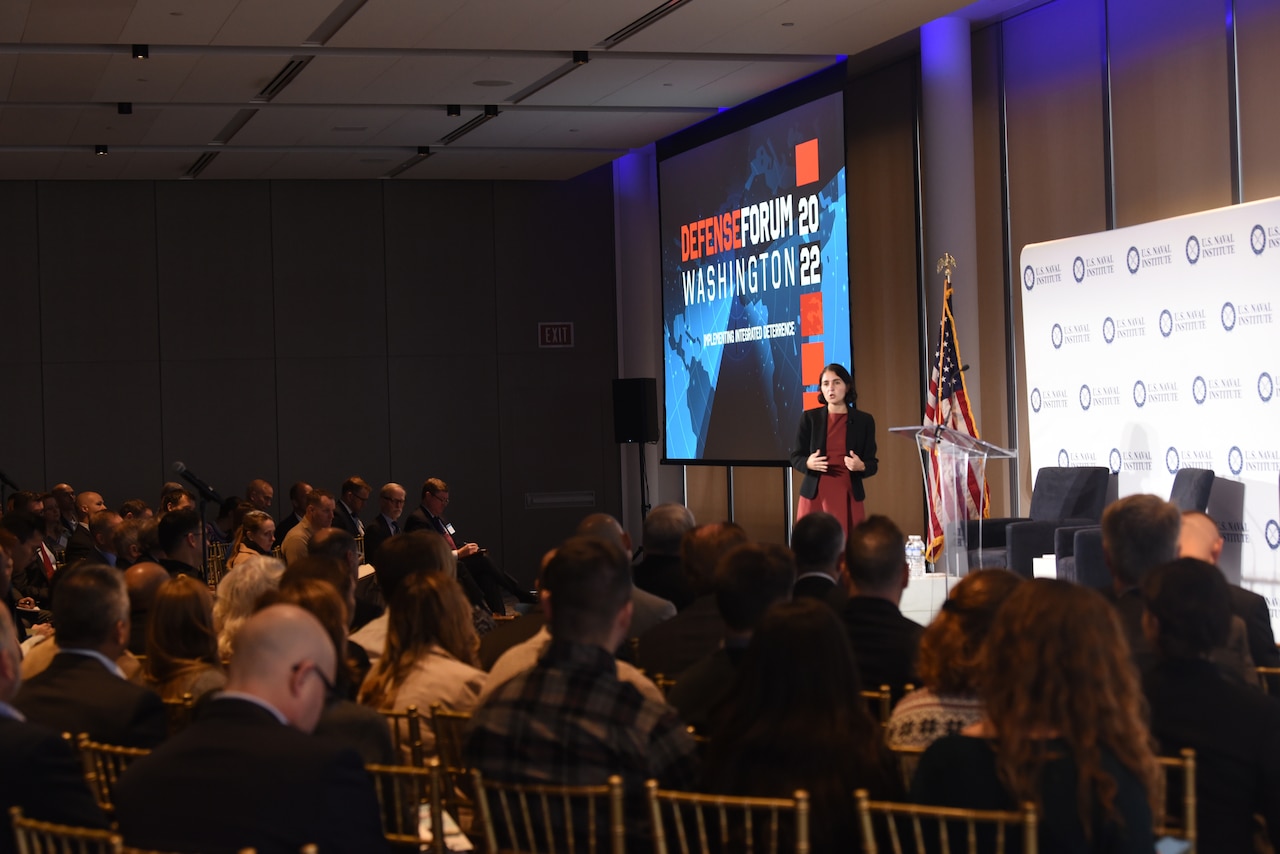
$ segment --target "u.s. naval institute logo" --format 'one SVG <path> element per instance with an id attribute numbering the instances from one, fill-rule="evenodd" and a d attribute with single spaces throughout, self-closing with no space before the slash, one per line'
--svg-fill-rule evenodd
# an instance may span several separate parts
<path id="1" fill-rule="evenodd" d="M 1134 385 L 1133 390 L 1133 398 L 1134 402 L 1138 408 L 1142 408 L 1145 404 L 1147 399 L 1147 394 L 1145 384 L 1142 380 L 1137 380 Z"/>
<path id="2" fill-rule="evenodd" d="M 1141 256 L 1136 246 L 1131 246 L 1128 251 L 1126 257 L 1126 264 L 1128 269 L 1131 274 L 1136 274 L 1140 268 L 1141 262 Z"/>
<path id="3" fill-rule="evenodd" d="M 1259 376 L 1257 383 L 1257 389 L 1260 399 L 1265 403 L 1270 401 L 1274 392 L 1274 384 L 1272 376 L 1267 372 L 1263 371 Z"/>
<path id="4" fill-rule="evenodd" d="M 1086 384 L 1082 384 L 1080 388 L 1078 397 L 1080 405 L 1083 411 L 1088 411 L 1092 402 L 1090 387 Z"/>
<path id="5" fill-rule="evenodd" d="M 1032 389 L 1030 397 L 1030 404 L 1033 412 L 1037 413 L 1040 411 L 1042 403 L 1042 398 L 1041 393 L 1038 387 Z"/>
<path id="6" fill-rule="evenodd" d="M 1199 259 L 1201 250 L 1200 243 L 1196 236 L 1192 235 L 1186 240 L 1185 250 L 1186 258 L 1191 265 L 1195 265 Z"/>
<path id="7" fill-rule="evenodd" d="M 1066 449 L 1060 449 L 1058 456 L 1058 467 L 1070 467 L 1070 457 Z"/>
<path id="8" fill-rule="evenodd" d="M 1108 344 L 1112 343 L 1115 339 L 1116 331 L 1115 323 L 1112 317 L 1109 316 L 1104 319 L 1102 326 L 1102 330 L 1104 341 Z"/>
<path id="9" fill-rule="evenodd" d="M 1167 449 L 1165 462 L 1167 469 L 1170 474 L 1176 474 L 1180 467 L 1180 459 L 1176 447 L 1171 446 Z"/>
<path id="10" fill-rule="evenodd" d="M 1031 291 L 1033 289 L 1035 282 L 1035 273 L 1033 268 L 1031 265 L 1027 265 L 1024 269 L 1023 274 L 1023 282 L 1027 291 Z"/>
<path id="11" fill-rule="evenodd" d="M 1223 304 L 1220 314 L 1220 320 L 1225 331 L 1231 332 L 1236 324 L 1237 316 L 1236 310 L 1232 302 L 1228 301 Z"/>
<path id="12" fill-rule="evenodd" d="M 1174 327 L 1172 314 L 1170 310 L 1164 308 L 1159 317 L 1159 327 L 1162 337 L 1169 337 L 1172 333 Z"/>
<path id="13" fill-rule="evenodd" d="M 1063 343 L 1063 330 L 1060 324 L 1055 323 L 1051 330 L 1051 341 L 1054 349 L 1060 349 Z"/>
<path id="14" fill-rule="evenodd" d="M 1076 256 L 1073 262 L 1072 271 L 1074 280 L 1078 283 L 1082 283 L 1086 272 L 1084 259 L 1080 256 Z"/>
<path id="15" fill-rule="evenodd" d="M 1207 385 L 1205 379 L 1201 376 L 1196 376 L 1193 381 L 1192 386 L 1192 395 L 1194 400 L 1197 405 L 1203 404 L 1207 397 Z"/>
<path id="16" fill-rule="evenodd" d="M 1275 550 L 1280 549 L 1280 523 L 1274 520 L 1268 520 L 1265 527 L 1265 536 L 1267 544 L 1271 550 Z"/>
<path id="17" fill-rule="evenodd" d="M 1112 448 L 1109 455 L 1109 465 L 1110 469 L 1113 474 L 1118 474 L 1122 467 L 1123 461 L 1121 451 L 1117 448 Z"/>
<path id="18" fill-rule="evenodd" d="M 1266 232 L 1262 225 L 1256 223 L 1250 233 L 1250 246 L 1255 255 L 1261 255 L 1265 249 L 1267 241 Z"/>
<path id="19" fill-rule="evenodd" d="M 1228 456 L 1228 465 L 1233 475 L 1240 475 L 1243 469 L 1243 455 L 1241 449 L 1237 446 L 1233 446 L 1229 449 Z"/>

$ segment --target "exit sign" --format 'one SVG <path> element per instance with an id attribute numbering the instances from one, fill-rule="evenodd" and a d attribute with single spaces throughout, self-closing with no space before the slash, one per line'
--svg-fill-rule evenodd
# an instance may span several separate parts
<path id="1" fill-rule="evenodd" d="M 539 348 L 574 348 L 574 326 L 572 322 L 540 322 L 538 326 Z"/>

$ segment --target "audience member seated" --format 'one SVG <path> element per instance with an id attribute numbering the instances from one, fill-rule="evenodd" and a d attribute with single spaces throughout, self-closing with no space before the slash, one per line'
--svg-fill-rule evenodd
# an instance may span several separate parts
<path id="1" fill-rule="evenodd" d="M 53 499 L 52 505 L 46 503 L 46 541 L 51 549 L 65 550 L 69 543 L 70 538 L 78 527 L 79 521 L 75 489 L 68 484 L 60 482 L 50 490 L 49 497 Z"/>
<path id="2" fill-rule="evenodd" d="M 383 485 L 379 491 L 379 512 L 369 524 L 365 526 L 364 540 L 366 562 L 376 565 L 375 556 L 382 543 L 401 532 L 399 521 L 405 507 L 406 493 L 404 487 L 397 483 L 388 483 Z"/>
<path id="3" fill-rule="evenodd" d="M 86 491 L 75 496 L 75 510 L 74 523 L 70 529 L 69 536 L 65 545 L 64 565 L 70 567 L 85 560 L 99 560 L 94 540 L 89 529 L 89 521 L 92 514 L 107 509 L 100 493 Z"/>
<path id="4" fill-rule="evenodd" d="M 1119 620 L 1102 595 L 1064 580 L 1035 579 L 1019 584 L 1000 607 L 986 641 L 978 684 L 986 718 L 960 735 L 946 736 L 934 742 L 921 757 L 912 787 L 912 797 L 922 803 L 976 809 L 1013 809 L 1026 800 L 1038 805 L 1040 852 L 1107 852 L 1111 854 L 1150 854 L 1154 848 L 1152 812 L 1160 771 L 1152 751 L 1141 691 Z"/>
<path id="5" fill-rule="evenodd" d="M 335 513 L 332 526 L 346 532 L 354 538 L 365 536 L 365 527 L 359 516 L 361 510 L 371 495 L 372 487 L 362 478 L 355 476 L 344 481 L 339 492 L 339 498 L 335 506 Z"/>
<path id="6" fill-rule="evenodd" d="M 1262 596 L 1235 584 L 1228 584 L 1232 613 L 1243 621 L 1245 625 L 1250 656 L 1256 666 L 1280 667 L 1280 650 L 1276 647 L 1267 600 Z M 1179 540 L 1180 557 L 1192 557 L 1217 566 L 1224 546 L 1224 540 L 1215 521 L 1202 511 L 1183 511 Z M 1280 681 L 1272 680 L 1272 686 L 1280 686 Z"/>
<path id="7" fill-rule="evenodd" d="M 194 510 L 196 506 L 195 495 L 179 482 L 168 482 L 163 486 L 157 516 L 163 516 L 175 510 Z"/>
<path id="8" fill-rule="evenodd" d="M 1154 495 L 1135 494 L 1111 503 L 1102 514 L 1103 551 L 1113 582 L 1113 602 L 1118 612 L 1136 664 L 1144 672 L 1155 663 L 1157 656 L 1142 630 L 1142 617 L 1145 609 L 1141 592 L 1142 579 L 1152 568 L 1173 561 L 1178 555 L 1182 515 L 1177 506 Z M 1247 630 L 1242 620 L 1233 617 L 1227 642 L 1212 651 L 1210 658 L 1226 677 L 1242 684 L 1257 687 L 1259 683 L 1255 666 L 1249 651 Z"/>
<path id="9" fill-rule="evenodd" d="M 908 584 L 909 574 L 905 552 L 905 538 L 895 523 L 885 516 L 873 515 L 856 526 L 849 535 L 846 553 L 846 566 L 853 589 L 841 615 L 849 635 L 863 684 L 873 689 L 888 684 L 896 696 L 901 696 L 905 683 L 920 684 L 916 669 L 916 659 L 923 627 L 902 615 L 899 608 L 902 593 Z"/>
<path id="10" fill-rule="evenodd" d="M 266 512 L 259 510 L 251 510 L 244 514 L 233 538 L 226 563 L 226 572 L 231 572 L 244 559 L 256 555 L 271 556 L 276 528 L 275 523 Z"/>
<path id="11" fill-rule="evenodd" d="M 10 556 L 13 562 L 11 584 L 19 599 L 30 599 L 27 607 L 32 606 L 42 609 L 48 609 L 50 602 L 50 583 L 56 567 L 43 545 L 46 528 L 42 515 L 20 506 L 0 517 L 0 527 L 14 536 L 13 552 Z"/>
<path id="12" fill-rule="evenodd" d="M 683 672 L 702 658 L 718 649 L 726 628 L 719 611 L 714 594 L 714 573 L 721 559 L 733 548 L 749 541 L 745 532 L 737 523 L 723 522 L 698 526 L 687 532 L 681 544 L 681 556 L 685 571 L 693 583 L 697 596 L 692 604 L 672 618 L 644 633 L 639 640 L 638 663 L 647 673 L 673 676 Z"/>
<path id="13" fill-rule="evenodd" d="M 980 671 L 982 646 L 999 607 L 1022 579 L 1020 575 L 1001 569 L 972 570 L 952 590 L 934 621 L 925 629 L 920 642 L 917 670 L 924 687 L 906 695 L 894 708 L 886 732 L 886 741 L 890 747 L 926 747 L 938 738 L 959 733 L 966 727 L 978 723 L 982 716 L 982 706 L 977 694 L 977 679 Z"/>
<path id="14" fill-rule="evenodd" d="M 267 592 L 259 603 L 260 608 L 279 603 L 297 605 L 317 618 L 329 636 L 335 651 L 335 676 L 328 687 L 324 708 L 313 734 L 357 751 L 365 763 L 388 764 L 395 760 L 391 736 L 384 718 L 376 712 L 353 701 L 353 676 L 347 654 L 347 609 L 340 592 L 329 582 L 320 579 L 320 573 L 312 572 L 291 579 L 287 572 L 278 590 Z M 297 563 L 336 562 L 326 558 L 307 557 Z"/>
<path id="15" fill-rule="evenodd" d="M 332 525 L 336 506 L 333 494 L 323 489 L 312 489 L 307 495 L 305 501 L 305 510 L 302 520 L 290 529 L 281 543 L 281 552 L 286 564 L 303 557 L 307 554 L 307 547 L 315 532 Z"/>
<path id="16" fill-rule="evenodd" d="M 349 615 L 354 603 L 354 578 L 348 564 L 342 559 L 326 554 L 310 554 L 286 568 L 279 585 L 282 589 L 307 579 L 324 581 L 336 590 L 343 602 Z M 343 652 L 339 659 L 339 688 L 341 695 L 354 701 L 359 688 L 371 668 L 371 660 L 366 650 L 358 644 L 346 638 L 349 630 L 344 634 Z M 345 532 L 330 528 L 317 534 L 317 539 L 327 531 L 332 532 L 341 539 L 351 540 Z M 313 610 L 317 617 L 324 623 L 326 617 Z M 305 603 L 298 602 L 302 607 L 307 607 Z M 318 541 L 313 538 L 312 545 Z"/>
<path id="17" fill-rule="evenodd" d="M 120 829 L 129 846 L 165 851 L 228 854 L 250 847 L 259 852 L 294 852 L 311 843 L 325 851 L 387 852 L 374 786 L 355 751 L 309 735 L 320 717 L 335 671 L 335 649 L 319 620 L 299 607 L 281 604 L 267 608 L 245 621 L 229 670 L 227 690 L 209 700 L 200 717 L 151 754 L 134 761 L 118 781 L 114 796 Z"/>
<path id="18" fill-rule="evenodd" d="M 329 557 L 339 562 L 348 574 L 347 582 L 335 583 L 346 600 L 352 621 L 350 627 L 353 631 L 363 626 L 381 614 L 383 610 L 357 598 L 356 593 L 360 565 L 359 548 L 355 538 L 348 532 L 336 527 L 319 530 L 308 545 L 308 555 Z"/>
<path id="19" fill-rule="evenodd" d="M 274 500 L 274 488 L 271 483 L 263 479 L 255 479 L 250 481 L 245 490 L 245 501 L 252 505 L 254 509 L 268 513 L 272 508 Z"/>
<path id="20" fill-rule="evenodd" d="M 144 519 L 135 517 L 123 520 L 115 530 L 113 539 L 114 551 L 116 555 L 116 568 L 121 569 L 126 569 L 144 559 L 141 535 L 144 527 L 148 521 Z M 149 557 L 145 560 L 150 561 Z"/>
<path id="21" fill-rule="evenodd" d="M 523 640 L 513 644 L 501 654 L 489 669 L 488 675 L 481 692 L 480 700 L 482 704 L 494 690 L 514 677 L 532 669 L 551 645 L 552 633 L 546 603 L 550 596 L 546 583 L 547 570 L 557 551 L 553 549 L 543 556 L 538 583 L 540 601 L 533 613 L 520 618 L 507 628 L 519 628 L 523 625 L 536 625 L 537 629 Z M 644 673 L 622 658 L 616 658 L 616 677 L 619 681 L 631 684 L 646 698 L 659 703 L 666 702 L 663 693 Z"/>
<path id="22" fill-rule="evenodd" d="M 637 587 L 673 603 L 678 611 L 692 604 L 697 595 L 692 582 L 687 576 L 680 558 L 681 541 L 685 534 L 694 528 L 696 523 L 693 514 L 686 506 L 676 503 L 665 503 L 653 508 L 644 519 L 642 539 L 643 554 L 640 561 L 633 566 L 633 577 Z"/>
<path id="23" fill-rule="evenodd" d="M 432 531 L 421 530 L 393 538 L 384 543 L 379 556 L 380 565 L 375 568 L 381 593 L 388 602 L 393 601 L 402 582 L 412 574 L 419 572 L 441 572 L 460 582 L 458 562 L 447 542 Z M 384 612 L 351 635 L 351 640 L 364 648 L 372 662 L 377 660 L 385 647 L 390 613 Z M 483 635 L 494 627 L 493 617 L 485 606 L 472 603 L 472 620 L 478 634 Z"/>
<path id="24" fill-rule="evenodd" d="M 201 520 L 194 509 L 184 507 L 171 510 L 161 516 L 158 523 L 158 543 L 165 556 L 158 561 L 172 575 L 184 574 L 205 582 L 201 536 Z"/>
<path id="25" fill-rule="evenodd" d="M 846 538 L 844 529 L 837 517 L 822 511 L 815 511 L 804 516 L 796 522 L 791 539 L 791 548 L 797 564 L 797 577 L 793 593 L 794 598 L 811 598 L 826 602 L 838 612 L 844 607 L 849 593 L 845 584 L 844 557 Z"/>
<path id="26" fill-rule="evenodd" d="M 1207 852 L 1248 852 L 1265 848 L 1253 844 L 1253 815 L 1264 816 L 1271 845 L 1280 847 L 1280 704 L 1258 692 L 1225 679 L 1206 657 L 1211 650 L 1222 645 L 1229 629 L 1231 614 L 1230 595 L 1226 581 L 1214 566 L 1193 558 L 1183 558 L 1147 572 L 1141 589 L 1148 609 L 1142 625 L 1160 660 L 1144 675 L 1144 687 L 1151 710 L 1151 726 L 1164 754 L 1173 755 L 1187 746 L 1196 750 L 1198 847 Z"/>
<path id="27" fill-rule="evenodd" d="M 685 726 L 668 706 L 645 697 L 633 685 L 619 680 L 614 652 L 629 633 L 631 570 L 627 556 L 613 544 L 595 538 L 573 537 L 562 544 L 546 568 L 542 588 L 552 636 L 551 644 L 533 668 L 498 686 L 472 717 L 463 751 L 468 764 L 488 778 L 506 781 L 578 785 L 603 784 L 610 775 L 620 775 L 635 807 L 646 779 L 655 779 L 665 788 L 687 788 L 695 779 L 697 769 L 696 746 Z"/>
<path id="28" fill-rule="evenodd" d="M 412 705 L 425 715 L 435 703 L 458 712 L 470 712 L 478 703 L 487 674 L 477 668 L 479 639 L 472 623 L 471 606 L 454 579 L 442 573 L 419 572 L 411 575 L 403 581 L 390 607 L 386 647 L 361 687 L 359 701 L 375 709 L 403 710 Z M 427 757 L 435 754 L 434 732 L 429 725 L 423 729 L 421 740 Z"/>
<path id="29" fill-rule="evenodd" d="M 145 655 L 150 614 L 160 587 L 171 578 L 167 571 L 157 563 L 149 562 L 137 562 L 123 572 L 130 605 L 130 635 L 128 651 L 136 655 Z"/>
<path id="30" fill-rule="evenodd" d="M 137 519 L 150 518 L 154 516 L 154 512 L 148 504 L 142 499 L 128 499 L 121 504 L 117 512 L 125 522 L 133 519 Z"/>
<path id="31" fill-rule="evenodd" d="M 880 725 L 869 712 L 846 633 L 834 612 L 824 604 L 808 598 L 777 604 L 766 613 L 754 633 L 734 683 L 714 719 L 702 789 L 734 796 L 791 797 L 798 788 L 809 792 L 811 806 L 810 839 L 813 852 L 857 851 L 856 816 L 850 805 L 852 790 L 865 787 L 874 797 L 900 799 L 902 787 L 888 751 L 882 746 Z"/>
<path id="32" fill-rule="evenodd" d="M 17 805 L 28 818 L 82 827 L 106 828 L 107 822 L 87 787 L 81 766 L 57 730 L 27 722 L 19 711 L 10 704 L 21 683 L 19 664 L 20 653 L 13 624 L 7 609 L 0 609 L 0 854 L 15 854 L 16 848 L 8 810 Z"/>
<path id="33" fill-rule="evenodd" d="M 224 660 L 232 658 L 236 636 L 243 624 L 254 611 L 258 599 L 265 593 L 278 587 L 285 565 L 275 558 L 256 555 L 244 559 L 237 565 L 236 570 L 225 575 L 219 584 L 213 611 L 214 627 L 218 637 L 219 656 Z"/>
<path id="34" fill-rule="evenodd" d="M 181 700 L 186 693 L 197 699 L 209 691 L 221 689 L 226 681 L 217 650 L 217 636 L 213 629 L 211 597 L 205 585 L 186 575 L 178 575 L 164 582 L 155 595 L 148 622 L 144 684 L 159 693 L 164 700 Z"/>
<path id="35" fill-rule="evenodd" d="M 13 703 L 31 721 L 61 732 L 87 733 L 94 741 L 151 748 L 165 737 L 167 728 L 164 710 L 158 694 L 128 682 L 115 660 L 126 651 L 129 637 L 129 603 L 123 574 L 109 566 L 87 563 L 70 570 L 59 584 L 53 610 L 53 622 L 60 649 L 47 668 L 22 686 Z"/>
<path id="36" fill-rule="evenodd" d="M 676 677 L 676 683 L 667 693 L 667 700 L 677 711 L 682 719 L 700 732 L 706 732 L 712 711 L 724 697 L 734 680 L 754 630 L 771 605 L 790 599 L 797 571 L 792 553 L 784 547 L 773 544 L 762 545 L 744 544 L 732 549 L 721 562 L 714 575 L 716 603 L 725 625 L 725 634 L 720 648 L 704 657 Z"/>
<path id="37" fill-rule="evenodd" d="M 673 617 L 677 612 L 676 607 L 672 602 L 633 585 L 631 597 L 633 605 L 633 616 L 630 637 L 637 637 L 660 623 Z M 632 550 L 630 537 L 624 530 L 618 520 L 607 514 L 600 513 L 587 516 L 577 526 L 575 533 L 580 536 L 591 536 L 606 540 L 619 547 L 625 554 L 630 555 Z"/>
<path id="38" fill-rule="evenodd" d="M 21 619 L 19 603 L 26 609 L 34 608 L 34 600 L 24 599 L 10 586 L 15 564 L 12 554 L 17 550 L 18 540 L 11 532 L 0 526 L 0 594 L 3 598 L 4 608 L 10 615 L 11 624 L 15 627 L 15 634 L 21 644 L 28 637 Z"/>
<path id="39" fill-rule="evenodd" d="M 215 544 L 230 545 L 236 526 L 234 522 L 236 509 L 241 502 L 239 496 L 231 496 L 224 499 L 218 507 L 218 513 L 214 521 L 204 523 L 204 537 L 207 544 Z"/>
<path id="40" fill-rule="evenodd" d="M 311 485 L 305 482 L 294 482 L 290 489 L 289 495 L 292 508 L 290 512 L 281 517 L 276 524 L 275 546 L 280 547 L 289 531 L 303 520 L 305 513 L 307 495 L 312 491 Z"/>

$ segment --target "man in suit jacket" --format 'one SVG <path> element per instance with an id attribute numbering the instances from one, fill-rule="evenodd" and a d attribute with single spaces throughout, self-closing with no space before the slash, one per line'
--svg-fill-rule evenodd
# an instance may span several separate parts
<path id="1" fill-rule="evenodd" d="M 115 661 L 126 651 L 130 632 L 130 607 L 122 572 L 104 565 L 87 563 L 71 569 L 59 583 L 54 603 L 53 618 L 60 650 L 46 669 L 23 685 L 14 699 L 14 706 L 31 721 L 60 732 L 87 733 L 93 741 L 152 748 L 168 733 L 164 708 L 158 694 L 128 682 Z"/>
<path id="2" fill-rule="evenodd" d="M 673 603 L 678 611 L 691 605 L 697 594 L 680 558 L 681 539 L 696 523 L 693 514 L 686 506 L 676 503 L 664 503 L 652 509 L 643 521 L 643 557 L 633 568 L 635 586 Z"/>
<path id="3" fill-rule="evenodd" d="M 199 718 L 147 757 L 136 760 L 119 780 L 115 792 L 117 818 L 128 845 L 150 849 L 208 854 L 229 854 L 250 846 L 258 852 L 295 852 L 310 842 L 332 852 L 387 851 L 373 784 L 356 752 L 312 735 L 335 677 L 335 648 L 317 618 L 298 607 L 282 604 L 267 607 L 246 621 L 238 636 L 225 691 L 209 701 Z M 213 810 L 193 792 L 217 792 L 218 809 Z"/>
<path id="4" fill-rule="evenodd" d="M 923 627 L 902 615 L 899 609 L 902 592 L 908 584 L 909 574 L 905 551 L 905 537 L 895 523 L 885 516 L 872 515 L 850 532 L 846 552 L 846 564 L 853 590 L 842 614 L 851 642 L 864 687 L 872 690 L 887 683 L 897 697 L 906 683 L 920 684 L 915 667 Z"/>
<path id="5" fill-rule="evenodd" d="M 404 509 L 406 497 L 406 490 L 397 483 L 387 483 L 382 486 L 379 492 L 379 512 L 369 524 L 365 526 L 365 563 L 373 563 L 378 548 L 384 541 L 401 532 L 399 521 Z"/>
<path id="6" fill-rule="evenodd" d="M 341 487 L 332 525 L 346 531 L 357 538 L 365 535 L 365 527 L 359 515 L 363 507 L 370 497 L 372 490 L 370 485 L 360 477 L 354 476 L 344 481 Z"/>
<path id="7" fill-rule="evenodd" d="M 9 703 L 20 685 L 19 650 L 13 624 L 5 610 L 0 608 L 0 854 L 13 854 L 16 848 L 10 822 L 9 808 L 19 806 L 26 817 L 82 827 L 106 828 L 106 820 L 87 787 L 81 767 L 58 732 L 26 721 L 23 715 Z"/>
<path id="8" fill-rule="evenodd" d="M 106 509 L 105 502 L 100 494 L 86 491 L 78 494 L 75 499 L 78 516 L 77 523 L 66 544 L 64 556 L 64 565 L 70 566 L 83 560 L 99 560 L 94 539 L 90 531 L 89 522 L 92 514 Z"/>
<path id="9" fill-rule="evenodd" d="M 311 485 L 305 482 L 296 482 L 291 486 L 289 494 L 292 506 L 291 511 L 277 520 L 274 546 L 280 548 L 285 537 L 292 528 L 302 521 L 305 513 L 307 495 L 312 491 Z"/>
<path id="10" fill-rule="evenodd" d="M 631 595 L 633 610 L 629 637 L 637 637 L 660 623 L 675 616 L 677 612 L 674 603 L 632 584 Z M 611 542 L 631 558 L 631 540 L 618 521 L 607 513 L 590 514 L 578 524 L 575 533 L 580 536 L 591 536 Z"/>
<path id="11" fill-rule="evenodd" d="M 844 572 L 844 555 L 846 536 L 840 523 L 833 515 L 817 510 L 796 521 L 791 542 L 791 548 L 797 562 L 797 575 L 793 593 L 795 598 L 807 597 L 826 602 L 839 612 L 849 597 L 842 579 Z"/>

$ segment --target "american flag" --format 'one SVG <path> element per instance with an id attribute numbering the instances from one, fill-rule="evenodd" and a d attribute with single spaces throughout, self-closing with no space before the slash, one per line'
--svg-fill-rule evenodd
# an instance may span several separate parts
<path id="1" fill-rule="evenodd" d="M 934 352 L 932 369 L 923 424 L 930 426 L 939 425 L 979 439 L 978 432 L 965 386 L 951 305 L 952 290 L 948 275 L 938 349 Z M 944 480 L 941 475 L 937 451 L 930 452 L 929 471 L 929 525 L 926 558 L 935 561 L 942 551 L 945 525 L 953 521 L 947 514 L 942 491 Z M 989 512 L 987 489 L 980 461 L 970 462 L 967 481 L 962 490 L 970 518 L 985 518 Z"/>

